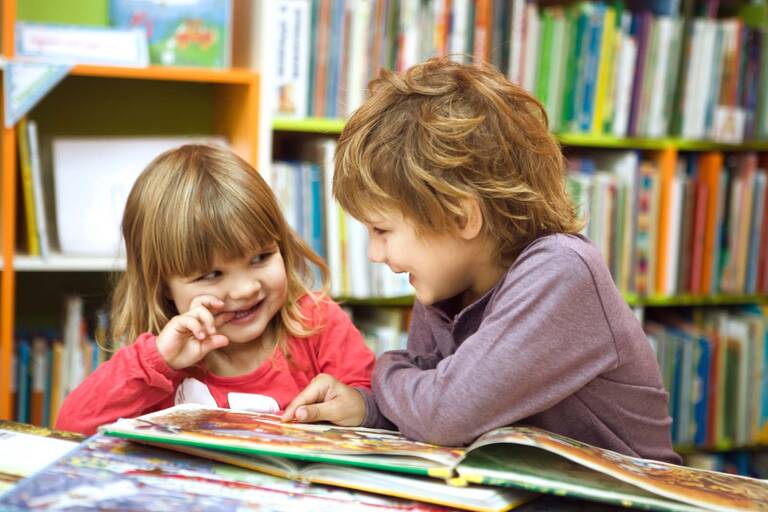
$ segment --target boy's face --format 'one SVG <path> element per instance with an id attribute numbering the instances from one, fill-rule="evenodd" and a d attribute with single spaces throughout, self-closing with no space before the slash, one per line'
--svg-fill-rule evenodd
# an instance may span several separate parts
<path id="1" fill-rule="evenodd" d="M 224 307 L 219 311 L 211 311 L 215 316 L 227 312 L 234 312 L 236 316 L 217 329 L 218 333 L 224 335 L 233 343 L 245 343 L 259 339 L 265 331 L 271 320 L 285 304 L 287 296 L 287 278 L 282 256 L 277 243 L 241 258 L 229 260 L 215 256 L 212 268 L 198 275 L 184 276 L 172 276 L 167 281 L 171 297 L 180 313 L 188 311 L 193 298 L 203 295 L 212 295 L 224 302 Z"/>
<path id="2" fill-rule="evenodd" d="M 369 235 L 368 258 L 374 262 L 387 264 L 394 273 L 408 272 L 409 281 L 414 288 L 416 297 L 422 304 L 429 305 L 463 293 L 462 301 L 467 305 L 478 298 L 491 287 L 486 285 L 489 279 L 493 285 L 498 277 L 488 275 L 488 267 L 482 263 L 488 258 L 488 245 L 475 238 L 468 240 L 456 233 L 421 235 L 417 234 L 414 226 L 397 211 L 389 210 L 372 214 L 367 220 L 366 225 Z"/>

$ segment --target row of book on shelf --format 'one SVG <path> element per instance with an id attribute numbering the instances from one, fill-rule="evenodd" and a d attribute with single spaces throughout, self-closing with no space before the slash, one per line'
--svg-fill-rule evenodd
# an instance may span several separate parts
<path id="1" fill-rule="evenodd" d="M 765 164 L 755 153 L 679 153 L 676 160 L 652 154 L 642 155 L 636 151 L 603 151 L 586 153 L 569 158 L 568 188 L 583 217 L 589 221 L 584 232 L 600 249 L 620 290 L 626 293 L 669 296 L 685 294 L 704 295 L 718 294 L 747 295 L 768 293 L 768 203 L 766 194 L 768 181 Z"/>
<path id="2" fill-rule="evenodd" d="M 706 139 L 734 143 L 768 138 L 768 40 L 764 27 L 748 25 L 756 16 L 748 12 L 741 17 L 716 18 L 718 2 L 707 2 L 705 11 L 687 20 L 678 14 L 678 2 L 579 2 L 562 5 L 526 0 L 388 0 L 281 0 L 276 3 L 275 114 L 282 117 L 346 117 L 362 102 L 368 81 L 377 75 L 380 68 L 402 70 L 435 55 L 450 55 L 459 60 L 487 61 L 538 97 L 544 103 L 553 131 L 643 137 L 678 136 L 687 139 Z"/>
<path id="3" fill-rule="evenodd" d="M 82 298 L 74 296 L 66 298 L 64 321 L 61 333 L 55 330 L 38 332 L 28 336 L 21 329 L 14 344 L 11 385 L 14 416 L 17 421 L 42 426 L 52 427 L 55 423 L 59 409 L 66 395 L 111 355 L 111 350 L 107 335 L 107 316 L 104 310 L 97 311 L 93 325 L 89 330 L 85 318 Z"/>
<path id="4" fill-rule="evenodd" d="M 587 500 L 578 506 L 591 509 L 601 502 L 642 509 L 686 512 L 693 510 L 761 510 L 768 497 L 768 483 L 763 480 L 673 465 L 619 454 L 533 427 L 518 426 L 493 429 L 466 447 L 444 447 L 411 440 L 394 431 L 282 422 L 276 415 L 184 404 L 136 418 L 118 420 L 78 445 L 48 432 L 31 432 L 18 425 L 0 423 L 0 449 L 24 454 L 27 464 L 32 456 L 48 455 L 37 471 L 0 496 L 2 510 L 30 510 L 56 503 L 89 508 L 131 510 L 164 509 L 193 501 L 197 508 L 209 510 L 264 509 L 278 511 L 301 510 L 459 510 L 503 512 L 537 499 L 537 511 L 577 505 L 571 499 Z M 13 481 L 26 469 L 16 459 L 0 460 L 0 472 Z M 51 446 L 48 454 L 35 450 L 44 444 Z"/>
<path id="5" fill-rule="evenodd" d="M 17 209 L 18 226 L 17 251 L 45 259 L 57 255 L 113 258 L 117 269 L 117 260 L 124 252 L 120 231 L 120 224 L 127 196 L 138 175 L 156 156 L 165 151 L 188 143 L 207 143 L 228 146 L 224 137 L 206 136 L 130 136 L 70 137 L 39 134 L 37 122 L 33 119 L 22 118 L 16 126 L 19 159 L 20 194 Z M 102 155 L 108 153 L 114 157 L 110 165 L 104 166 Z"/>
<path id="6" fill-rule="evenodd" d="M 395 297 L 412 295 L 413 291 L 406 274 L 393 274 L 385 264 L 370 262 L 367 257 L 368 233 L 366 227 L 341 209 L 332 194 L 333 160 L 336 144 L 335 139 L 307 141 L 297 155 L 300 160 L 273 162 L 269 179 L 272 188 L 290 225 L 319 254 L 325 258 L 331 274 L 331 295 L 335 297 Z"/>
<path id="7" fill-rule="evenodd" d="M 678 447 L 715 448 L 736 448 L 768 444 L 768 307 L 743 306 L 735 309 L 692 309 L 685 314 L 656 311 L 644 323 L 644 328 L 657 356 L 665 387 L 669 391 L 673 441 Z M 104 310 L 97 310 L 91 328 L 87 328 L 81 297 L 70 297 L 66 299 L 63 335 L 18 336 L 15 344 L 13 389 L 15 400 L 15 418 L 19 421 L 51 427 L 63 398 L 112 353 L 112 346 L 107 339 L 107 319 Z M 385 351 L 405 348 L 412 310 L 401 307 L 356 307 L 346 309 L 368 346 L 378 355 Z"/>
<path id="8" fill-rule="evenodd" d="M 678 447 L 727 448 L 763 445 L 768 444 L 768 308 L 751 306 L 734 311 L 718 310 L 694 310 L 685 317 L 675 314 L 666 314 L 645 322 L 644 328 L 655 350 L 665 386 L 669 393 L 670 414 L 673 419 L 672 432 L 673 441 Z"/>

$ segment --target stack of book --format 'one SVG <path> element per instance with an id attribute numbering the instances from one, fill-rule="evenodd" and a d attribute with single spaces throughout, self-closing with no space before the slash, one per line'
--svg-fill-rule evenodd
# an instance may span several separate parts
<path id="1" fill-rule="evenodd" d="M 104 426 L 99 434 L 0 497 L 2 510 L 26 510 L 64 504 L 85 508 L 140 510 L 151 502 L 156 510 L 192 504 L 199 510 L 230 508 L 282 510 L 442 510 L 446 507 L 480 511 L 504 511 L 529 503 L 541 493 L 653 510 L 764 510 L 768 499 L 768 481 L 690 468 L 626 456 L 531 427 L 501 427 L 482 436 L 467 448 L 445 447 L 411 441 L 393 431 L 286 423 L 274 415 L 210 408 L 189 404 Z"/>

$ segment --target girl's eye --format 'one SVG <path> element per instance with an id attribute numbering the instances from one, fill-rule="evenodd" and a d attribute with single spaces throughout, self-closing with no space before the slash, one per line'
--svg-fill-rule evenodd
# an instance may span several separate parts
<path id="1" fill-rule="evenodd" d="M 221 271 L 215 270 L 200 276 L 194 281 L 211 280 L 216 279 L 222 275 Z"/>
<path id="2" fill-rule="evenodd" d="M 273 255 L 275 251 L 268 251 L 261 253 L 253 258 L 251 261 L 252 264 L 257 264 L 265 262 L 269 257 Z"/>
<path id="3" fill-rule="evenodd" d="M 374 234 L 379 235 L 383 235 L 385 234 L 389 231 L 384 229 L 374 227 L 373 230 Z"/>

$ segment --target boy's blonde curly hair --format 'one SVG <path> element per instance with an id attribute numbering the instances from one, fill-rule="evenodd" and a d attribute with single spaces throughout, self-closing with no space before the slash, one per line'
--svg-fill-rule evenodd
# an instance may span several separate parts
<path id="1" fill-rule="evenodd" d="M 455 228 L 462 214 L 460 200 L 470 198 L 478 199 L 483 216 L 483 234 L 497 241 L 500 261 L 509 264 L 530 242 L 547 233 L 578 233 L 582 225 L 566 192 L 564 160 L 559 145 L 548 129 L 545 110 L 538 100 L 488 65 L 463 65 L 445 58 L 434 58 L 398 74 L 384 71 L 369 84 L 370 97 L 349 119 L 340 137 L 336 154 L 333 193 L 343 208 L 365 222 L 370 212 L 378 210 L 400 211 L 422 234 L 446 232 Z"/>

